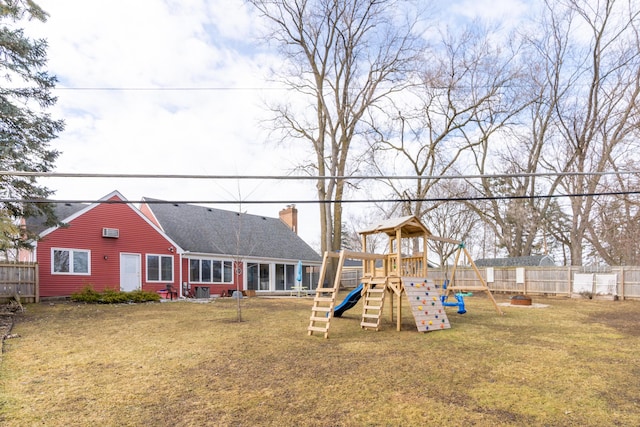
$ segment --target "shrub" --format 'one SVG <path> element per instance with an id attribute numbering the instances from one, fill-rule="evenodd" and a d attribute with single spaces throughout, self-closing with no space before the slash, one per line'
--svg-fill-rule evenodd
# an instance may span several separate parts
<path id="1" fill-rule="evenodd" d="M 99 303 L 110 304 L 124 303 L 129 302 L 129 298 L 128 293 L 124 292 L 117 291 L 112 289 L 105 289 L 102 293 Z"/>
<path id="2" fill-rule="evenodd" d="M 93 289 L 91 285 L 87 285 L 79 292 L 71 294 L 71 301 L 90 303 L 99 303 L 101 295 Z"/>
<path id="3" fill-rule="evenodd" d="M 157 293 L 140 290 L 136 290 L 131 292 L 122 292 L 112 289 L 106 289 L 101 293 L 94 290 L 91 285 L 87 285 L 80 292 L 71 294 L 71 300 L 75 302 L 95 303 L 110 304 L 127 303 L 131 302 L 136 303 L 159 301 L 160 297 Z"/>
<path id="4" fill-rule="evenodd" d="M 137 303 L 156 301 L 160 301 L 160 296 L 158 293 L 141 290 L 135 290 L 128 293 L 131 301 Z"/>

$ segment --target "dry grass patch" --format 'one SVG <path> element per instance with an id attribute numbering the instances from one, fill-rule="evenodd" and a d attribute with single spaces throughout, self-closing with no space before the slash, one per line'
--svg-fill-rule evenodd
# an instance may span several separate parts
<path id="1" fill-rule="evenodd" d="M 424 334 L 416 331 L 407 308 L 401 333 L 386 315 L 381 332 L 364 331 L 359 328 L 359 305 L 333 321 L 329 340 L 306 336 L 311 299 L 246 299 L 242 301 L 244 322 L 236 323 L 236 301 L 222 298 L 210 304 L 176 303 L 108 306 L 78 305 L 69 303 L 30 305 L 13 330 L 22 338 L 6 341 L 1 373 L 0 423 L 13 426 L 49 425 L 157 426 L 247 425 L 355 426 L 448 424 L 479 425 L 639 425 L 640 386 L 636 380 L 640 374 L 640 303 L 552 299 L 548 309 L 505 308 L 506 316 L 498 316 L 486 298 L 474 297 L 468 299 L 468 313 L 462 316 L 448 310 L 452 329 Z"/>

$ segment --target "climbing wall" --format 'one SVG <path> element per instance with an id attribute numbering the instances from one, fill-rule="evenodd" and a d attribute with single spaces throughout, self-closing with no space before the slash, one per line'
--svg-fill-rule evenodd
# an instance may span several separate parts
<path id="1" fill-rule="evenodd" d="M 403 277 L 402 281 L 416 324 L 418 331 L 425 332 L 446 329 L 450 329 L 450 324 L 440 299 L 441 289 L 439 286 L 428 280 L 423 278 Z"/>

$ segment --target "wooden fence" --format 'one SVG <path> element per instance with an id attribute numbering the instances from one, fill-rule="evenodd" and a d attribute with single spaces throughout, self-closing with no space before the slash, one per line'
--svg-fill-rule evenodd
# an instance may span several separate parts
<path id="1" fill-rule="evenodd" d="M 560 296 L 573 297 L 582 295 L 593 297 L 627 299 L 640 299 L 640 267 L 636 266 L 590 268 L 565 266 L 561 267 L 480 267 L 479 270 L 483 279 L 493 292 L 515 294 Z M 469 267 L 458 267 L 455 272 L 454 281 L 455 286 L 478 286 L 478 279 L 474 270 Z M 427 275 L 432 280 L 437 283 L 442 283 L 451 278 L 451 267 L 447 270 L 439 269 L 429 269 Z M 356 270 L 352 270 L 347 273 L 343 271 L 342 286 L 349 288 L 357 286 L 361 272 Z"/>
<path id="2" fill-rule="evenodd" d="M 21 302 L 39 302 L 38 263 L 0 263 L 0 301 L 5 301 L 12 298 L 18 294 Z"/>
<path id="3" fill-rule="evenodd" d="M 483 267 L 479 268 L 482 277 L 493 292 L 515 293 L 533 295 L 565 296 L 569 297 L 584 294 L 596 297 L 627 299 L 640 299 L 640 266 L 607 267 L 595 269 L 566 266 L 564 267 Z M 0 263 L 0 301 L 12 298 L 17 294 L 23 302 L 39 302 L 38 263 Z M 453 283 L 457 286 L 477 286 L 478 279 L 474 270 L 468 267 L 457 267 Z M 427 276 L 438 284 L 450 279 L 451 270 L 429 269 Z M 342 276 L 344 287 L 357 286 L 358 270 Z"/>
<path id="4" fill-rule="evenodd" d="M 495 292 L 514 293 L 529 295 L 571 296 L 584 295 L 594 297 L 627 299 L 640 299 L 640 267 L 630 266 L 596 268 L 564 266 L 562 267 L 480 267 L 479 271 L 491 290 Z M 454 281 L 456 286 L 472 286 L 479 282 L 474 269 L 466 267 L 458 267 L 455 272 Z M 430 269 L 428 276 L 437 283 L 441 283 L 450 277 L 451 270 Z"/>

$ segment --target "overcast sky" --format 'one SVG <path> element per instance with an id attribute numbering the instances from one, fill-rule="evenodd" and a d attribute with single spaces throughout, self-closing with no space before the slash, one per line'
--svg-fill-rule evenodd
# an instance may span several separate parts
<path id="1" fill-rule="evenodd" d="M 283 91 L 273 87 L 266 81 L 268 67 L 279 60 L 255 42 L 256 29 L 261 25 L 242 0 L 39 0 L 39 4 L 51 15 L 46 24 L 29 24 L 28 34 L 48 39 L 49 71 L 58 77 L 59 83 L 54 93 L 59 99 L 51 114 L 66 121 L 66 129 L 52 145 L 62 153 L 57 162 L 57 172 L 98 173 L 240 175 L 285 175 L 306 153 L 268 143 L 269 134 L 259 125 L 268 116 L 262 100 L 286 96 Z M 239 181 L 92 179 L 52 178 L 43 182 L 56 191 L 54 199 L 95 200 L 117 189 L 129 200 L 140 200 L 143 196 L 171 200 L 312 200 L 316 198 L 313 181 Z M 527 12 L 526 1 L 506 0 L 442 1 L 442 16 L 450 20 L 479 17 L 497 20 L 510 26 Z M 300 236 L 315 248 L 319 247 L 319 218 L 317 205 L 299 205 Z M 241 207 L 249 213 L 277 217 L 284 204 L 247 205 Z M 223 209 L 238 210 L 237 204 L 215 206 Z"/>

